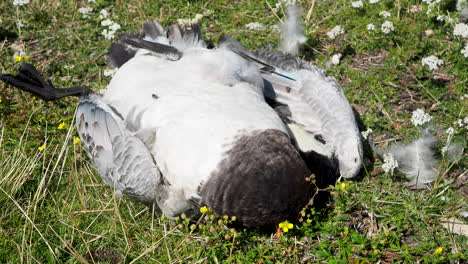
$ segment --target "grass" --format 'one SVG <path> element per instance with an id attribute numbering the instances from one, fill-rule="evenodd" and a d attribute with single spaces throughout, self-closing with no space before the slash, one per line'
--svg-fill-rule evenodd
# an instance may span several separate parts
<path id="1" fill-rule="evenodd" d="M 467 237 L 448 231 L 442 223 L 455 216 L 465 223 L 457 214 L 467 209 L 466 154 L 457 164 L 440 155 L 440 149 L 448 139 L 444 129 L 455 127 L 454 141 L 466 145 L 466 125 L 460 126 L 453 123 L 466 117 L 466 97 L 468 82 L 468 60 L 460 53 L 467 41 L 453 35 L 457 14 L 451 0 L 435 6 L 431 15 L 426 15 L 428 5 L 419 1 L 381 1 L 375 4 L 364 1 L 364 8 L 352 8 L 349 1 L 300 1 L 305 11 L 308 41 L 302 52 L 304 59 L 324 68 L 333 54 L 342 53 L 341 63 L 326 70 L 344 86 L 347 97 L 362 117 L 362 131 L 371 128 L 378 147 L 383 147 L 389 142 L 414 140 L 420 131 L 410 123 L 412 111 L 420 107 L 432 116 L 439 144 L 437 152 L 442 160 L 440 174 L 436 182 L 424 190 L 410 190 L 404 185 L 406 181 L 401 174 L 390 175 L 383 172 L 377 159 L 359 179 L 329 187 L 334 199 L 323 208 L 307 208 L 291 230 L 278 238 L 272 235 L 276 230 L 233 227 L 228 219 L 216 219 L 208 214 L 200 219 L 182 218 L 175 222 L 155 216 L 145 207 L 125 198 L 120 199 L 102 182 L 79 144 L 74 144 L 73 117 L 77 100 L 73 98 L 51 103 L 45 103 L 27 94 L 0 84 L 0 262 L 13 263 L 225 263 L 299 263 L 304 262 L 351 263 L 461 263 L 467 260 Z M 279 34 L 270 28 L 260 31 L 247 30 L 244 26 L 252 21 L 274 26 L 284 16 L 282 12 L 273 13 L 276 1 L 241 0 L 237 1 L 148 1 L 138 0 L 116 1 L 34 0 L 24 6 L 13 6 L 11 1 L 1 1 L 0 44 L 0 72 L 15 72 L 17 67 L 14 57 L 22 49 L 33 63 L 60 88 L 77 84 L 90 85 L 95 91 L 104 88 L 110 79 L 102 75 L 105 67 L 104 54 L 111 43 L 101 35 L 103 28 L 98 17 L 101 9 L 108 9 L 111 19 L 122 26 L 121 31 L 136 31 L 147 18 L 156 18 L 165 26 L 179 18 L 193 18 L 198 13 L 206 14 L 200 22 L 206 40 L 216 43 L 221 33 L 230 34 L 252 49 L 277 47 Z M 436 72 L 421 65 L 421 59 L 432 54 L 445 62 Z M 340 24 L 346 32 L 331 41 L 325 33 Z M 394 22 L 395 30 L 389 34 L 380 33 L 380 25 L 386 20 Z M 95 10 L 83 19 L 77 8 L 91 6 Z M 455 21 L 438 21 L 437 15 L 451 16 Z M 365 26 L 372 22 L 378 30 L 370 33 Z M 385 19 L 378 15 L 384 9 L 392 15 Z M 413 5 L 422 10 L 410 13 Z M 64 129 L 57 128 L 61 122 L 67 123 Z"/>

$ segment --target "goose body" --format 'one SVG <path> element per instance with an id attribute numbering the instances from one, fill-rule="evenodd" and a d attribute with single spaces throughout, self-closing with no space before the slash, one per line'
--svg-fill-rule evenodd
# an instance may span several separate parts
<path id="1" fill-rule="evenodd" d="M 310 199 L 316 187 L 308 181 L 311 174 L 315 175 L 319 187 L 326 187 L 325 181 L 331 183 L 340 175 L 347 178 L 355 177 L 361 166 L 362 146 L 354 117 L 341 87 L 322 71 L 287 53 L 262 51 L 248 51 L 237 41 L 229 37 L 221 38 L 219 48 L 207 49 L 195 24 L 190 31 L 173 25 L 167 32 L 155 21 L 146 21 L 140 34 L 125 35 L 111 46 L 108 56 L 109 65 L 119 68 L 103 94 L 95 94 L 79 87 L 57 89 L 43 79 L 31 64 L 22 64 L 18 76 L 0 75 L 0 79 L 17 87 L 35 94 L 46 100 L 52 100 L 71 95 L 82 95 L 76 115 L 76 124 L 83 146 L 105 183 L 125 194 L 150 206 L 155 206 L 164 214 L 172 218 L 206 205 L 217 214 L 234 216 L 246 226 L 275 224 L 298 213 Z"/>
<path id="2" fill-rule="evenodd" d="M 133 58 L 121 67 L 112 80 L 103 96 L 102 100 L 116 109 L 124 118 L 135 134 L 154 133 L 155 140 L 147 145 L 160 171 L 171 187 L 183 193 L 183 200 L 200 199 L 197 190 L 202 183 L 206 181 L 219 166 L 229 150 L 233 148 L 237 139 L 243 135 L 248 135 L 256 131 L 263 131 L 273 129 L 288 135 L 285 125 L 275 112 L 265 101 L 262 91 L 260 73 L 253 67 L 248 67 L 243 59 L 228 50 L 201 50 L 196 48 L 184 51 L 184 58 L 174 62 L 163 61 L 152 55 L 141 55 Z M 244 72 L 248 79 L 252 79 L 253 83 L 245 81 Z M 168 215 L 176 215 L 182 212 Z M 130 88 L 133 92 L 129 93 Z"/>

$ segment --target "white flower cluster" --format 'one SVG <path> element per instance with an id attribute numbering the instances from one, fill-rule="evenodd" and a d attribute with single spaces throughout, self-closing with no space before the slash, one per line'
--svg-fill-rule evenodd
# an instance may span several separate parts
<path id="1" fill-rule="evenodd" d="M 468 58 L 468 42 L 462 50 L 461 51 L 461 55 L 462 53 L 464 57 L 467 58 Z"/>
<path id="2" fill-rule="evenodd" d="M 440 0 L 423 0 L 421 1 L 429 5 L 439 3 L 442 1 Z"/>
<path id="3" fill-rule="evenodd" d="M 445 133 L 449 135 L 449 136 L 454 134 L 454 130 L 455 131 L 453 127 L 449 127 L 445 132 L 447 132 Z"/>
<path id="4" fill-rule="evenodd" d="M 381 29 L 381 31 L 386 34 L 388 34 L 393 31 L 394 31 L 395 28 L 394 27 L 393 23 L 390 21 L 386 21 L 382 24 Z"/>
<path id="5" fill-rule="evenodd" d="M 341 60 L 342 54 L 340 53 L 336 53 L 338 54 L 334 54 L 331 59 L 330 62 L 330 63 L 334 65 L 338 65 L 340 62 L 340 58 Z"/>
<path id="6" fill-rule="evenodd" d="M 106 19 L 101 22 L 101 24 L 102 26 L 107 27 L 107 28 L 103 30 L 101 34 L 105 37 L 105 38 L 110 40 L 114 38 L 115 36 L 116 31 L 120 29 L 121 27 L 120 25 L 113 21 L 109 19 Z"/>
<path id="7" fill-rule="evenodd" d="M 106 69 L 103 71 L 103 75 L 107 77 L 111 77 L 116 73 L 118 69 L 117 68 L 115 69 Z"/>
<path id="8" fill-rule="evenodd" d="M 109 15 L 108 11 L 105 9 L 104 9 L 100 11 L 99 19 L 103 19 L 108 17 Z"/>
<path id="9" fill-rule="evenodd" d="M 342 34 L 344 34 L 345 31 L 344 30 L 341 26 L 337 25 L 339 26 L 336 26 L 330 31 L 326 33 L 327 35 L 330 39 L 334 39 L 338 36 Z"/>
<path id="10" fill-rule="evenodd" d="M 417 13 L 421 11 L 422 11 L 422 6 L 416 5 L 411 5 L 409 8 L 409 12 L 413 13 Z"/>
<path id="11" fill-rule="evenodd" d="M 193 19 L 187 18 L 189 19 L 177 19 L 178 24 L 182 26 L 189 26 L 193 24 L 195 24 L 205 16 L 201 14 L 196 14 L 194 18 Z"/>
<path id="12" fill-rule="evenodd" d="M 463 38 L 467 38 L 468 36 L 468 24 L 460 23 L 459 23 L 455 25 L 453 33 L 456 36 L 461 36 Z"/>
<path id="13" fill-rule="evenodd" d="M 257 22 L 253 22 L 251 23 L 245 25 L 245 26 L 247 29 L 260 31 L 265 29 L 266 26 L 264 24 Z"/>
<path id="14" fill-rule="evenodd" d="M 363 7 L 363 2 L 360 0 L 358 1 L 356 1 L 351 3 L 352 7 L 357 8 Z"/>
<path id="15" fill-rule="evenodd" d="M 459 126 L 459 127 L 463 127 L 468 128 L 468 117 L 463 118 L 465 119 L 458 119 L 458 120 L 453 123 Z"/>
<path id="16" fill-rule="evenodd" d="M 89 13 L 90 13 L 94 10 L 93 9 L 92 7 L 82 7 L 77 10 L 81 13 L 83 18 L 87 18 Z"/>
<path id="17" fill-rule="evenodd" d="M 444 64 L 444 61 L 433 55 L 426 57 L 422 59 L 422 65 L 424 65 L 428 66 L 430 70 L 438 70 L 440 66 Z"/>
<path id="18" fill-rule="evenodd" d="M 386 153 L 383 155 L 384 161 L 384 162 L 382 165 L 382 169 L 387 173 L 393 174 L 394 168 L 395 170 L 398 166 L 398 162 L 391 153 Z"/>
<path id="19" fill-rule="evenodd" d="M 385 18 L 387 18 L 391 16 L 391 13 L 387 11 L 383 11 L 379 13 L 379 15 Z"/>
<path id="20" fill-rule="evenodd" d="M 425 113 L 422 109 L 416 109 L 412 114 L 411 120 L 412 124 L 416 126 L 425 124 L 426 123 L 432 120 L 432 116 L 429 116 L 431 115 Z"/>
<path id="21" fill-rule="evenodd" d="M 376 28 L 375 27 L 373 24 L 370 24 L 366 25 L 366 27 L 368 31 L 375 31 Z"/>
<path id="22" fill-rule="evenodd" d="M 13 3 L 13 5 L 18 6 L 20 6 L 25 5 L 30 3 L 30 0 L 14 0 Z"/>
<path id="23" fill-rule="evenodd" d="M 377 3 L 381 0 L 369 0 L 369 3 L 373 4 L 376 3 Z"/>
<path id="24" fill-rule="evenodd" d="M 369 127 L 366 131 L 362 131 L 361 134 L 364 139 L 368 139 L 369 134 L 373 133 L 373 130 L 370 128 Z"/>

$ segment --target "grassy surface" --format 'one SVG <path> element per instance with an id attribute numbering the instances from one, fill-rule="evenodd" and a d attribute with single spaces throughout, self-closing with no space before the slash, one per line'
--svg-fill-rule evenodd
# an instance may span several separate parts
<path id="1" fill-rule="evenodd" d="M 126 263 L 289 263 L 312 262 L 335 263 L 386 263 L 395 262 L 454 263 L 467 261 L 467 237 L 450 233 L 441 224 L 466 209 L 467 186 L 466 158 L 455 164 L 442 157 L 440 175 L 435 184 L 423 190 L 408 190 L 401 174 L 390 175 L 383 172 L 377 159 L 359 179 L 332 187 L 333 202 L 321 209 L 308 208 L 292 229 L 278 238 L 273 236 L 274 230 L 233 228 L 222 219 L 181 219 L 175 223 L 162 218 L 153 218 L 147 208 L 128 199 L 116 199 L 111 189 L 102 183 L 79 144 L 74 144 L 73 116 L 77 100 L 72 98 L 52 103 L 46 103 L 0 83 L 0 263 L 73 263 L 77 262 Z M 435 6 L 431 15 L 426 15 L 427 5 L 421 1 L 381 1 L 375 4 L 364 1 L 364 8 L 353 8 L 350 1 L 301 1 L 305 12 L 308 41 L 303 51 L 303 58 L 323 68 L 334 53 L 344 54 L 340 64 L 328 69 L 330 75 L 335 76 L 343 86 L 349 100 L 361 115 L 364 130 L 371 127 L 376 144 L 381 147 L 389 142 L 414 140 L 420 132 L 411 123 L 411 113 L 419 107 L 432 116 L 438 139 L 438 156 L 447 139 L 446 128 L 456 128 L 453 140 L 465 144 L 466 128 L 453 123 L 466 117 L 467 98 L 461 99 L 467 93 L 468 61 L 460 52 L 467 41 L 453 35 L 457 14 L 450 3 Z M 153 1 L 137 0 L 117 1 L 35 0 L 24 6 L 17 7 L 9 0 L 0 2 L 0 72 L 13 72 L 18 68 L 14 59 L 22 49 L 33 63 L 60 88 L 83 83 L 98 91 L 110 81 L 102 74 L 106 67 L 103 55 L 111 43 L 101 35 L 103 28 L 98 17 L 101 9 L 108 9 L 111 19 L 122 26 L 120 31 L 135 30 L 148 18 L 156 18 L 165 26 L 180 18 L 193 18 L 197 13 L 206 14 L 200 21 L 205 39 L 216 42 L 221 33 L 231 34 L 250 48 L 277 48 L 279 34 L 270 27 L 284 17 L 281 8 L 276 14 L 272 10 L 277 1 L 240 0 L 236 1 Z M 435 55 L 445 63 L 436 72 L 421 64 L 422 58 Z M 325 34 L 337 25 L 342 25 L 346 32 L 332 40 Z M 384 35 L 379 28 L 385 20 L 392 21 L 396 30 Z M 246 29 L 245 24 L 259 21 L 269 28 L 258 31 Z M 77 9 L 89 5 L 95 10 L 84 19 Z M 437 15 L 451 16 L 455 21 L 438 21 Z M 378 14 L 385 9 L 392 14 L 387 19 Z M 372 22 L 377 30 L 370 33 L 365 26 Z M 67 125 L 62 129 L 57 128 L 62 121 Z M 45 150 L 37 149 L 45 144 Z"/>

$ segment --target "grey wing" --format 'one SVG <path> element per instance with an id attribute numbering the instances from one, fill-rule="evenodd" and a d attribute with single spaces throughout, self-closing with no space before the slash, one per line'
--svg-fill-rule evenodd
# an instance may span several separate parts
<path id="1" fill-rule="evenodd" d="M 148 205 L 158 202 L 166 196 L 163 179 L 150 152 L 141 140 L 132 134 L 126 127 L 125 121 L 117 111 L 102 101 L 101 96 L 96 94 L 92 94 L 81 98 L 78 107 L 76 117 L 76 126 L 81 139 L 82 144 L 98 171 L 104 182 L 125 194 L 135 199 Z"/>
<path id="2" fill-rule="evenodd" d="M 333 77 L 327 76 L 323 70 L 311 65 L 291 54 L 277 51 L 266 51 L 261 50 L 249 52 L 254 58 L 274 68 L 274 72 L 268 71 L 262 71 L 265 87 L 264 94 L 267 100 L 287 107 L 288 111 L 281 111 L 288 113 L 289 126 L 302 152 L 314 151 L 331 158 L 333 156 L 338 159 L 341 175 L 346 178 L 355 177 L 361 167 L 362 145 L 361 138 L 354 114 L 342 88 Z"/>

